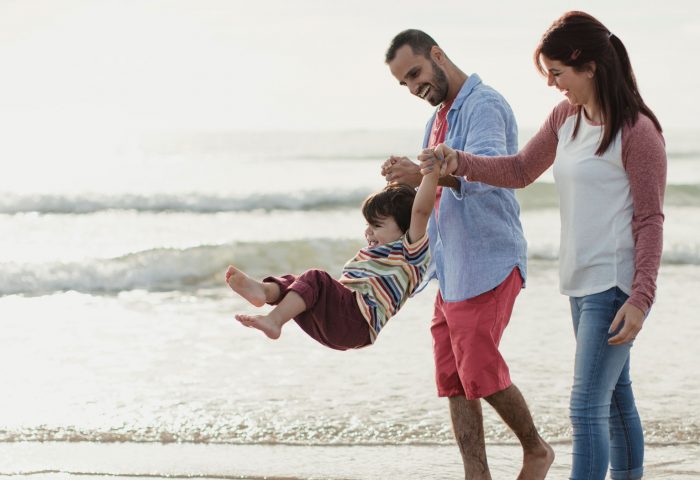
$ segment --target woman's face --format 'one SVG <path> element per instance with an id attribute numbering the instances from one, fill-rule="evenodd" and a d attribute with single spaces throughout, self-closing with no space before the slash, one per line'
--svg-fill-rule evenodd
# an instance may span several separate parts
<path id="1" fill-rule="evenodd" d="M 563 93 L 571 104 L 579 106 L 591 105 L 595 100 L 594 65 L 589 69 L 583 71 L 579 71 L 558 61 L 542 56 L 542 62 L 547 72 L 547 81 L 549 86 L 553 86 Z"/>

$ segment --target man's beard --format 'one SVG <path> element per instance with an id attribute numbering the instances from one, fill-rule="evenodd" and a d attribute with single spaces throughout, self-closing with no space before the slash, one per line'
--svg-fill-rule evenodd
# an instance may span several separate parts
<path id="1" fill-rule="evenodd" d="M 436 106 L 443 102 L 446 99 L 448 91 L 448 81 L 445 73 L 435 62 L 431 60 L 433 71 L 433 76 L 432 80 L 433 90 L 428 101 L 432 106 Z"/>

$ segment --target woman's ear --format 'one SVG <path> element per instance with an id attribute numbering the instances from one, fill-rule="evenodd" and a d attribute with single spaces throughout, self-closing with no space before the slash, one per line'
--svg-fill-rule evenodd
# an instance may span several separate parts
<path id="1" fill-rule="evenodd" d="M 588 78 L 593 78 L 595 74 L 596 70 L 596 64 L 594 61 L 590 61 L 585 64 L 585 70 L 587 74 Z"/>

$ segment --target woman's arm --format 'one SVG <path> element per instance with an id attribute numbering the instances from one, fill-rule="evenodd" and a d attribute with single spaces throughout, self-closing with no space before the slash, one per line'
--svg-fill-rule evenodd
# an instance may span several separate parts
<path id="1" fill-rule="evenodd" d="M 646 313 L 650 308 L 655 296 L 656 280 L 661 260 L 663 245 L 663 202 L 665 190 L 667 167 L 667 160 L 663 138 L 653 125 L 651 121 L 645 117 L 641 117 L 636 125 L 627 131 L 623 130 L 622 147 L 623 163 L 629 179 L 633 205 L 632 232 L 635 244 L 635 270 L 630 298 L 628 302 L 634 304 Z"/>
<path id="2" fill-rule="evenodd" d="M 417 157 L 421 162 L 421 169 L 427 171 L 432 167 L 437 155 L 442 155 L 445 160 L 442 175 L 451 174 L 464 177 L 469 181 L 476 181 L 496 186 L 510 188 L 521 188 L 530 184 L 552 165 L 555 158 L 558 141 L 558 131 L 568 116 L 572 114 L 572 108 L 567 102 L 563 102 L 554 109 L 538 132 L 526 145 L 521 151 L 514 155 L 506 156 L 477 156 L 463 152 L 454 150 L 445 145 L 440 145 L 432 151 L 426 149 Z"/>
<path id="3" fill-rule="evenodd" d="M 479 156 L 460 151 L 456 151 L 442 144 L 432 150 L 424 150 L 418 157 L 423 169 L 433 164 L 436 155 L 443 155 L 445 159 L 445 165 L 444 174 L 465 177 L 468 181 L 480 182 L 499 187 L 512 188 L 522 188 L 534 182 L 554 161 L 558 139 L 549 132 L 541 130 L 521 151 L 514 155 L 493 157 Z"/>
<path id="4" fill-rule="evenodd" d="M 611 333 L 620 328 L 619 332 L 607 341 L 613 346 L 633 341 L 642 327 L 645 318 L 655 298 L 656 280 L 663 250 L 663 201 L 665 190 L 667 162 L 663 137 L 648 118 L 642 116 L 633 128 L 625 127 L 622 133 L 622 153 L 623 165 L 628 175 L 633 204 L 632 233 L 635 245 L 634 272 L 631 295 L 617 313 L 611 326 Z"/>

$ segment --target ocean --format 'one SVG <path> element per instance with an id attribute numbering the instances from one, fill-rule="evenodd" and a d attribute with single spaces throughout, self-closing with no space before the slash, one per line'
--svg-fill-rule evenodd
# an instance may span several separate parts
<path id="1" fill-rule="evenodd" d="M 230 263 L 257 277 L 323 268 L 335 275 L 363 243 L 364 221 L 358 207 L 367 194 L 384 186 L 379 166 L 391 153 L 416 157 L 421 131 L 277 132 L 151 132 L 121 137 L 102 147 L 92 145 L 51 161 L 52 145 L 33 145 L 31 157 L 16 150 L 0 181 L 0 474 L 53 478 L 124 476 L 222 478 L 445 478 L 462 472 L 445 400 L 435 397 L 429 327 L 436 284 L 409 301 L 370 348 L 344 353 L 325 349 L 289 323 L 278 342 L 239 324 L 232 315 L 256 310 L 232 293 L 222 279 Z M 700 329 L 695 303 L 700 279 L 700 131 L 668 131 L 666 135 L 669 161 L 664 248 L 657 300 L 632 351 L 632 377 L 648 446 L 647 471 L 652 478 L 700 478 L 700 378 L 695 370 Z M 550 171 L 534 184 L 518 193 L 528 245 L 528 280 L 501 344 L 513 378 L 527 399 L 542 435 L 558 449 L 553 478 L 564 478 L 570 460 L 570 429 L 568 415 L 574 344 L 567 299 L 557 292 L 559 213 Z M 518 471 L 517 440 L 489 408 L 485 407 L 485 431 L 495 471 Z"/>

